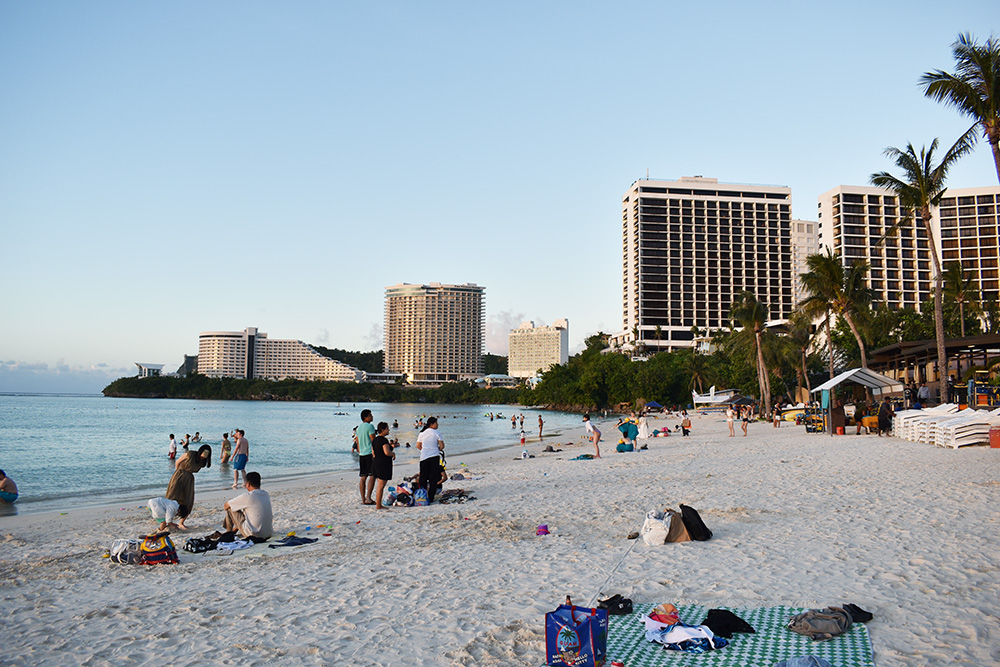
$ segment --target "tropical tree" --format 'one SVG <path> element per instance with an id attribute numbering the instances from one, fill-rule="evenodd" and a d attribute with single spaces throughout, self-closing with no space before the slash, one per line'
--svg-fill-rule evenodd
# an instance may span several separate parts
<path id="1" fill-rule="evenodd" d="M 807 390 L 811 392 L 811 385 L 808 374 L 807 359 L 809 350 L 813 342 L 814 336 L 812 329 L 812 318 L 803 310 L 796 310 L 788 320 L 786 337 L 784 337 L 786 354 L 788 360 L 795 370 L 799 394 L 804 385 Z"/>
<path id="2" fill-rule="evenodd" d="M 766 325 L 769 314 L 768 306 L 756 298 L 750 291 L 740 292 L 730 307 L 730 318 L 734 326 L 742 329 L 731 336 L 736 349 L 743 352 L 748 361 L 752 359 L 755 365 L 758 382 L 765 414 L 769 414 L 771 406 L 771 394 L 769 372 L 765 357 L 765 348 L 771 341 L 772 337 L 769 333 Z"/>
<path id="3" fill-rule="evenodd" d="M 865 282 L 869 266 L 866 262 L 855 262 L 845 269 L 840 260 L 828 247 L 826 252 L 808 256 L 806 260 L 808 271 L 801 275 L 802 284 L 808 295 L 801 305 L 806 312 L 828 312 L 846 321 L 859 346 L 862 368 L 868 366 L 865 346 L 857 322 L 872 301 L 872 293 Z"/>
<path id="4" fill-rule="evenodd" d="M 970 151 L 974 140 L 974 127 L 960 137 L 936 165 L 933 157 L 938 145 L 938 138 L 934 139 L 929 147 L 922 147 L 919 156 L 911 144 L 907 144 L 905 151 L 894 147 L 887 148 L 884 154 L 893 160 L 902 173 L 902 179 L 883 171 L 872 174 L 870 181 L 873 185 L 884 188 L 896 194 L 903 212 L 892 229 L 918 214 L 924 225 L 933 266 L 935 286 L 934 307 L 935 330 L 940 396 L 947 397 L 947 360 L 944 341 L 943 286 L 942 270 L 931 224 L 931 208 L 938 205 L 945 191 L 947 174 L 954 163 Z"/>
<path id="5" fill-rule="evenodd" d="M 959 310 L 959 316 L 961 337 L 965 338 L 965 308 L 967 304 L 974 309 L 978 301 L 978 292 L 975 288 L 974 280 L 970 277 L 967 278 L 959 262 L 951 262 L 947 267 L 944 273 L 944 294 L 948 303 L 957 305 Z"/>
<path id="6" fill-rule="evenodd" d="M 704 393 L 704 384 L 708 382 L 709 369 L 708 368 L 707 358 L 696 351 L 692 349 L 689 355 L 685 360 L 683 365 L 684 371 L 689 375 L 689 389 L 697 389 L 698 393 Z"/>
<path id="7" fill-rule="evenodd" d="M 959 35 L 952 48 L 955 61 L 955 73 L 948 73 L 938 69 L 928 72 L 921 77 L 920 82 L 926 96 L 953 107 L 974 121 L 973 128 L 979 127 L 991 147 L 998 178 L 1000 181 L 1000 40 L 992 36 L 981 46 L 968 32 Z"/>

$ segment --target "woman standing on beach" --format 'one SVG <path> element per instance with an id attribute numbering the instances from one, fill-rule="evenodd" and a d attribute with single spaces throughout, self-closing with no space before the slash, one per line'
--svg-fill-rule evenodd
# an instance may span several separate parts
<path id="1" fill-rule="evenodd" d="M 742 430 L 745 437 L 748 435 L 748 426 L 751 418 L 752 410 L 751 406 L 747 405 L 741 409 L 742 417 Z"/>
<path id="2" fill-rule="evenodd" d="M 436 417 L 429 417 L 417 439 L 417 448 L 421 451 L 420 464 L 420 485 L 427 490 L 428 503 L 432 502 L 441 476 L 440 456 L 445 444 L 437 430 L 438 421 Z"/>
<path id="3" fill-rule="evenodd" d="M 189 512 L 193 510 L 195 495 L 195 485 L 194 474 L 203 468 L 211 468 L 212 448 L 208 445 L 204 445 L 196 452 L 190 451 L 181 456 L 177 461 L 174 472 L 169 483 L 165 496 L 168 500 L 173 500 L 187 508 Z"/>
<path id="4" fill-rule="evenodd" d="M 599 429 L 592 424 L 589 417 L 589 413 L 584 413 L 583 418 L 584 424 L 587 431 L 591 436 L 592 442 L 595 448 L 596 453 L 595 458 L 600 458 L 599 443 L 601 439 L 601 433 Z"/>
<path id="5" fill-rule="evenodd" d="M 386 484 L 392 477 L 392 466 L 395 456 L 392 445 L 388 438 L 389 428 L 387 422 L 380 422 L 377 426 L 377 434 L 372 442 L 373 454 L 373 472 L 376 479 L 376 510 L 386 509 L 383 505 L 383 497 Z"/>
<path id="6" fill-rule="evenodd" d="M 729 437 L 734 437 L 735 433 L 734 428 L 734 422 L 736 414 L 733 408 L 731 406 L 726 409 L 726 418 L 729 431 Z"/>

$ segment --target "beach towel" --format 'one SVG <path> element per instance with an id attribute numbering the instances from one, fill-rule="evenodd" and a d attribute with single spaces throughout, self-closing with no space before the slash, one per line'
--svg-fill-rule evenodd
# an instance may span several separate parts
<path id="1" fill-rule="evenodd" d="M 838 667 L 874 667 L 871 645 L 867 628 L 861 624 L 856 624 L 843 634 L 828 641 L 814 642 L 809 638 L 789 631 L 786 626 L 789 618 L 808 609 L 782 606 L 755 608 L 727 608 L 754 628 L 756 634 L 735 634 L 727 647 L 697 655 L 667 653 L 661 645 L 645 641 L 645 628 L 638 618 L 652 612 L 654 605 L 647 603 L 633 603 L 634 613 L 628 616 L 614 616 L 609 619 L 608 655 L 630 667 L 661 667 L 665 665 L 695 665 L 701 667 L 771 667 L 777 662 L 803 656 L 816 656 Z M 693 626 L 706 618 L 709 607 L 697 605 L 679 605 L 678 609 L 680 620 Z"/>
<path id="2" fill-rule="evenodd" d="M 319 538 L 310 538 L 295 536 L 289 536 L 277 541 L 277 543 L 268 545 L 269 549 L 284 547 L 291 547 L 300 546 L 317 542 Z"/>

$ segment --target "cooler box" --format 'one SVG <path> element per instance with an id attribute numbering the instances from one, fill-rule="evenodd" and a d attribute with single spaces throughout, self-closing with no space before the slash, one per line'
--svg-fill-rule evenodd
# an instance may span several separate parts
<path id="1" fill-rule="evenodd" d="M 989 433 L 990 439 L 990 448 L 1000 448 L 1000 426 L 992 426 Z"/>

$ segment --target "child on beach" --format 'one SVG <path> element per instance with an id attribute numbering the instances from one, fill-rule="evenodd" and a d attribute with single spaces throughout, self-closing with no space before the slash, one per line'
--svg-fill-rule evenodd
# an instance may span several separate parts
<path id="1" fill-rule="evenodd" d="M 585 413 L 583 416 L 583 421 L 587 431 L 591 436 L 592 442 L 595 448 L 596 453 L 595 458 L 601 458 L 599 444 L 601 438 L 601 433 L 599 429 L 592 424 L 589 417 L 589 413 Z"/>
<path id="2" fill-rule="evenodd" d="M 174 528 L 181 530 L 187 530 L 184 521 L 189 513 L 188 507 L 165 497 L 149 499 L 148 504 L 152 517 L 160 523 L 159 530 Z"/>

